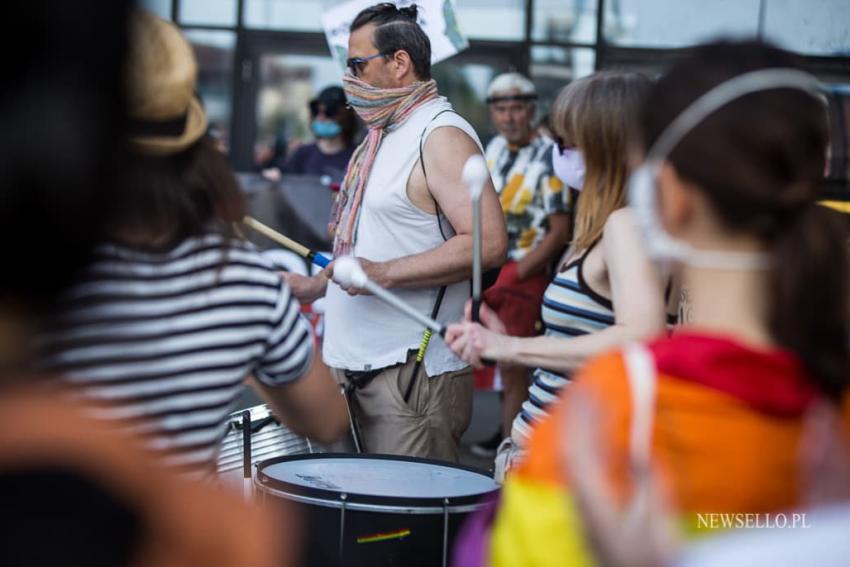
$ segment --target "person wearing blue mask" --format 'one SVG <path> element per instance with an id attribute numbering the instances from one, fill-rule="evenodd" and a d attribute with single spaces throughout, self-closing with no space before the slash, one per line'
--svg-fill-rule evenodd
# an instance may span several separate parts
<path id="1" fill-rule="evenodd" d="M 316 98 L 310 101 L 311 129 L 316 142 L 300 146 L 287 161 L 283 168 L 282 173 L 294 174 L 330 176 L 333 182 L 339 183 L 344 175 L 349 160 L 356 146 L 354 140 L 357 130 L 357 120 L 352 110 L 348 106 L 343 89 L 338 86 L 331 86 L 322 90 Z"/>

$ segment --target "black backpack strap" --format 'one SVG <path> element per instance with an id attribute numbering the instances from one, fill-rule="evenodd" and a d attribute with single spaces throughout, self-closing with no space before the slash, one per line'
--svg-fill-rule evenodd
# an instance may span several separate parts
<path id="1" fill-rule="evenodd" d="M 454 109 L 443 109 L 432 117 L 421 133 L 419 143 L 419 160 L 427 186 L 427 174 L 424 162 L 424 154 L 423 147 L 425 134 L 433 122 L 441 115 L 448 112 L 455 113 Z M 436 318 L 438 314 L 445 292 L 447 286 L 442 286 L 436 298 L 434 307 L 432 313 L 432 318 Z M 435 205 L 437 222 L 440 233 L 444 241 L 447 241 L 440 218 L 441 214 L 439 205 L 432 195 L 432 199 Z"/>
<path id="2" fill-rule="evenodd" d="M 426 330 L 423 336 L 413 369 L 412 374 L 404 393 L 403 397 L 404 403 L 408 402 L 420 368 L 424 360 L 425 353 L 429 345 L 431 334 L 430 330 Z M 421 133 L 419 143 L 419 160 L 427 186 L 427 172 L 424 163 L 424 155 L 423 146 L 425 133 L 434 121 L 442 114 L 455 111 L 452 109 L 444 109 L 433 116 Z M 432 319 L 436 319 L 447 288 L 445 285 L 439 288 L 431 314 Z M 448 240 L 445 235 L 440 218 L 441 213 L 439 205 L 432 195 L 435 205 L 437 223 L 441 235 L 444 241 Z"/>
<path id="3" fill-rule="evenodd" d="M 423 148 L 424 136 L 431 124 L 442 114 L 449 112 L 457 114 L 453 109 L 444 109 L 433 116 L 421 133 L 419 144 L 419 160 L 427 186 L 427 172 L 424 163 L 424 155 Z M 501 267 L 496 267 L 485 271 L 482 275 L 482 289 L 487 289 L 495 284 L 501 271 Z M 439 204 L 434 200 L 435 204 L 438 227 L 444 240 L 447 240 L 442 225 L 440 218 L 440 211 Z M 471 293 L 472 283 L 470 279 L 470 295 Z"/>
<path id="4" fill-rule="evenodd" d="M 444 109 L 433 116 L 421 133 L 419 143 L 419 161 L 427 187 L 428 183 L 427 176 L 427 172 L 424 163 L 424 154 L 423 147 L 425 134 L 433 122 L 441 115 L 448 112 L 455 113 L 454 109 Z M 432 195 L 432 199 L 435 205 L 437 222 L 440 233 L 444 241 L 448 240 L 444 232 L 441 221 L 441 213 L 439 205 Z"/>
<path id="5" fill-rule="evenodd" d="M 445 113 L 453 113 L 458 114 L 452 109 L 443 109 L 432 117 L 421 133 L 419 143 L 419 159 L 422 170 L 427 184 L 427 173 L 426 169 L 424 165 L 424 154 L 423 150 L 424 136 L 428 129 L 435 120 L 441 115 Z"/>

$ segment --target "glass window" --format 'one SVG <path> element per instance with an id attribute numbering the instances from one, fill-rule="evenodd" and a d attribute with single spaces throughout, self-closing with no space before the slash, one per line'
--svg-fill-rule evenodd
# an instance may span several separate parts
<path id="1" fill-rule="evenodd" d="M 461 32 L 470 38 L 505 40 L 522 40 L 525 36 L 525 0 L 457 0 L 455 8 Z"/>
<path id="2" fill-rule="evenodd" d="M 594 43 L 596 34 L 597 0 L 534 0 L 532 39 L 536 41 L 555 42 L 573 42 Z"/>
<path id="3" fill-rule="evenodd" d="M 754 36 L 758 34 L 759 0 L 614 0 L 606 2 L 605 25 L 605 39 L 613 44 L 644 47 L 678 47 L 690 45 L 722 35 L 731 36 Z"/>
<path id="4" fill-rule="evenodd" d="M 450 59 L 433 66 L 432 74 L 438 84 L 440 93 L 448 98 L 456 111 L 474 127 L 484 145 L 493 137 L 494 133 L 490 123 L 489 111 L 485 102 L 487 87 L 496 75 L 509 70 L 507 62 L 503 65 L 491 62 L 457 62 Z"/>
<path id="5" fill-rule="evenodd" d="M 180 0 L 179 7 L 179 23 L 183 25 L 201 25 L 236 26 L 236 12 L 237 0 Z"/>
<path id="6" fill-rule="evenodd" d="M 339 68 L 330 56 L 269 53 L 261 56 L 256 116 L 257 120 L 256 137 L 254 145 L 254 161 L 257 166 L 274 162 L 279 165 L 284 161 L 289 149 L 300 143 L 312 141 L 308 102 L 327 86 L 341 85 L 341 77 Z"/>
<path id="7" fill-rule="evenodd" d="M 234 32 L 218 31 L 186 30 L 185 35 L 193 46 L 199 67 L 198 92 L 206 110 L 211 134 L 220 140 L 225 150 L 230 148 L 230 128 L 232 109 L 232 86 L 236 37 Z"/>
<path id="8" fill-rule="evenodd" d="M 328 6 L 320 0 L 244 0 L 244 23 L 246 27 L 265 29 L 293 30 L 302 31 L 322 31 L 321 15 Z"/>
<path id="9" fill-rule="evenodd" d="M 850 3 L 846 0 L 811 0 L 804 2 L 797 0 L 768 0 L 765 5 L 764 24 L 764 35 L 766 39 L 774 41 L 788 49 L 807 54 L 830 55 L 850 55 Z"/>
<path id="10" fill-rule="evenodd" d="M 171 19 L 171 11 L 172 5 L 171 0 L 143 0 L 139 3 L 141 7 L 155 14 L 164 19 Z"/>
<path id="11" fill-rule="evenodd" d="M 595 51 L 590 48 L 568 48 L 553 46 L 532 46 L 531 53 L 530 75 L 537 88 L 539 97 L 538 112 L 542 115 L 548 113 L 552 103 L 562 88 L 572 80 L 591 74 L 594 70 L 595 60 Z"/>
<path id="12" fill-rule="evenodd" d="M 830 99 L 831 139 L 828 164 L 826 175 L 828 191 L 828 196 L 834 198 L 850 199 L 850 148 L 847 143 L 847 123 L 850 119 L 850 84 L 831 84 L 832 95 Z"/>

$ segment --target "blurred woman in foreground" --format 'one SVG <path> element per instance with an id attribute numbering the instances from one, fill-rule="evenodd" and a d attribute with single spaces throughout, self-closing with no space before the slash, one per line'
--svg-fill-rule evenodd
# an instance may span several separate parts
<path id="1" fill-rule="evenodd" d="M 593 561 L 593 540 L 600 518 L 589 512 L 588 495 L 606 495 L 621 520 L 646 517 L 647 495 L 632 489 L 652 469 L 674 505 L 677 526 L 689 537 L 716 533 L 704 520 L 716 513 L 764 514 L 785 511 L 801 504 L 799 452 L 805 414 L 818 401 L 838 407 L 849 380 L 846 234 L 841 220 L 815 203 L 825 161 L 827 116 L 814 79 L 796 69 L 793 57 L 777 48 L 754 42 L 720 42 L 696 48 L 653 87 L 640 114 L 644 166 L 633 174 L 629 196 L 651 253 L 680 265 L 691 300 L 694 324 L 669 338 L 635 345 L 591 361 L 532 436 L 527 460 L 508 478 L 488 549 L 491 565 L 584 565 Z M 603 474 L 587 474 L 576 440 L 594 434 Z M 589 409 L 596 416 L 576 432 L 575 417 Z M 617 564 L 603 553 L 595 559 Z"/>

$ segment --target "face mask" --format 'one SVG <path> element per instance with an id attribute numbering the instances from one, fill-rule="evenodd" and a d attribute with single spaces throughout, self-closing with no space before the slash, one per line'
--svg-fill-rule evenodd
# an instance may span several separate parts
<path id="1" fill-rule="evenodd" d="M 340 125 L 333 121 L 326 121 L 314 120 L 312 123 L 312 131 L 317 138 L 332 138 L 340 135 L 342 131 Z"/>
<path id="2" fill-rule="evenodd" d="M 791 88 L 805 91 L 818 97 L 818 83 L 813 77 L 798 70 L 775 68 L 746 73 L 722 83 L 704 94 L 677 116 L 669 126 L 664 130 L 648 153 L 646 162 L 635 170 L 630 177 L 628 200 L 644 238 L 644 244 L 649 255 L 656 260 L 678 262 L 701 268 L 737 270 L 766 269 L 770 267 L 770 254 L 761 252 L 725 251 L 696 249 L 688 243 L 672 236 L 663 228 L 658 211 L 657 181 L 661 165 L 687 133 L 718 109 L 739 97 L 758 91 L 781 88 Z"/>
<path id="3" fill-rule="evenodd" d="M 694 248 L 686 242 L 675 238 L 663 228 L 658 210 L 657 179 L 660 166 L 660 162 L 653 162 L 642 165 L 630 177 L 628 200 L 631 209 L 643 236 L 645 249 L 651 258 L 663 262 L 677 262 L 703 268 L 738 270 L 766 269 L 770 267 L 770 257 L 768 253 L 707 250 L 701 250 Z"/>
<path id="4" fill-rule="evenodd" d="M 557 143 L 554 143 L 552 150 L 552 164 L 555 175 L 563 181 L 568 186 L 576 190 L 581 191 L 584 183 L 586 169 L 583 157 L 581 151 L 574 148 L 565 149 L 561 151 Z"/>

